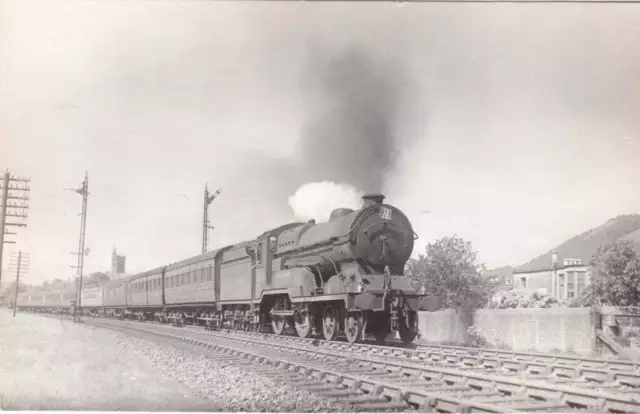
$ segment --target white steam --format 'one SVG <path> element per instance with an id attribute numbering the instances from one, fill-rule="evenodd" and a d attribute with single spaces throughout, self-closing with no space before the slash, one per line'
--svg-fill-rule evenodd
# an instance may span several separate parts
<path id="1" fill-rule="evenodd" d="M 317 182 L 304 184 L 296 191 L 294 195 L 289 197 L 288 201 L 297 219 L 304 220 L 314 219 L 319 222 L 328 220 L 332 211 L 337 208 L 343 208 L 359 209 L 362 204 L 361 198 L 363 193 L 355 188 L 347 184 L 339 184 L 328 181 Z"/>

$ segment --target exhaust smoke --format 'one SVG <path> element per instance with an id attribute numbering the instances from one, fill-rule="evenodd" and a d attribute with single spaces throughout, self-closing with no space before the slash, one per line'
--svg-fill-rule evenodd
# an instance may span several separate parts
<path id="1" fill-rule="evenodd" d="M 326 181 L 303 184 L 288 200 L 290 205 L 297 219 L 304 220 L 314 219 L 320 222 L 328 221 L 331 213 L 335 208 L 340 207 L 350 208 L 355 210 L 360 208 L 362 204 L 361 198 L 363 193 L 352 186 L 347 184 L 342 184 Z"/>

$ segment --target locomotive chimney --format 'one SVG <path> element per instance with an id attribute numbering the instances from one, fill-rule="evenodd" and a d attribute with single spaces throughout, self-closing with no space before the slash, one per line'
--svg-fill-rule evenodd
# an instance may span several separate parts
<path id="1" fill-rule="evenodd" d="M 362 197 L 363 201 L 363 206 L 366 207 L 371 205 L 382 204 L 383 200 L 384 200 L 385 196 L 381 194 L 366 194 Z"/>

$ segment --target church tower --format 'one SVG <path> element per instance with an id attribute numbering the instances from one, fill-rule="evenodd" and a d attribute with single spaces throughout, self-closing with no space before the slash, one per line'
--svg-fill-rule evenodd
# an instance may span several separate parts
<path id="1" fill-rule="evenodd" d="M 111 273 L 111 274 L 115 276 L 116 275 L 116 271 L 117 257 L 115 245 L 113 247 L 112 254 Z"/>
<path id="2" fill-rule="evenodd" d="M 117 278 L 117 276 L 125 274 L 126 256 L 119 256 L 114 245 L 112 252 L 112 266 L 111 270 L 112 278 Z"/>

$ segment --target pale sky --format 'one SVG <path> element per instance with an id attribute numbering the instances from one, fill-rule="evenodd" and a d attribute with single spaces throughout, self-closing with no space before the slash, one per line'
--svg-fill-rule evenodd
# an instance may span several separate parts
<path id="1" fill-rule="evenodd" d="M 373 69 L 404 89 L 402 102 L 385 103 L 398 156 L 391 172 L 382 173 L 386 201 L 404 210 L 420 236 L 414 254 L 435 238 L 456 233 L 472 242 L 487 267 L 521 264 L 573 236 L 620 214 L 640 213 L 640 4 L 458 4 L 322 3 L 287 2 L 0 0 L 0 168 L 33 178 L 28 225 L 5 251 L 5 265 L 12 250 L 20 248 L 32 254 L 27 284 L 73 276 L 80 220 L 81 196 L 63 189 L 79 186 L 87 169 L 90 181 L 86 245 L 92 250 L 85 263 L 85 273 L 109 270 L 112 245 L 127 256 L 127 272 L 137 272 L 200 253 L 201 242 L 202 194 L 204 182 L 224 192 L 209 208 L 212 221 L 211 248 L 253 238 L 270 228 L 294 220 L 286 199 L 301 185 L 312 180 L 363 181 L 349 176 L 348 161 L 359 153 L 353 146 L 334 160 L 312 159 L 299 143 L 310 123 L 322 121 L 323 111 L 339 117 L 315 72 L 357 49 L 373 63 Z"/>

